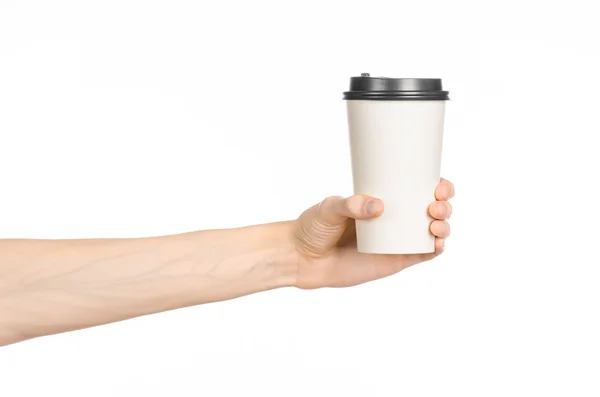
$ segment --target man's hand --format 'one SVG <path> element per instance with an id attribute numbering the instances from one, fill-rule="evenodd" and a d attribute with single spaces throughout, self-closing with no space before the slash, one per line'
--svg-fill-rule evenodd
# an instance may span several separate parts
<path id="1" fill-rule="evenodd" d="M 430 215 L 435 219 L 430 226 L 431 233 L 436 236 L 435 253 L 403 255 L 379 255 L 357 253 L 356 244 L 355 220 L 378 218 L 385 210 L 382 200 L 363 195 L 355 195 L 348 198 L 330 197 L 305 211 L 294 224 L 295 247 L 299 254 L 296 287 L 304 289 L 311 289 L 323 287 L 345 287 L 363 283 L 392 275 L 412 265 L 427 261 L 442 253 L 444 246 L 444 239 L 450 235 L 450 228 L 446 220 L 451 216 L 452 208 L 448 201 L 454 194 L 454 185 L 443 178 L 435 191 L 436 201 L 429 206 Z"/>

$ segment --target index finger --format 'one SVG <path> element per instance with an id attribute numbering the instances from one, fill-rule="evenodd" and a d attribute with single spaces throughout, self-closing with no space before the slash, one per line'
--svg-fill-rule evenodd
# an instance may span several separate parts
<path id="1" fill-rule="evenodd" d="M 444 201 L 448 200 L 453 197 L 455 192 L 454 185 L 449 181 L 443 178 L 442 177 L 440 182 L 437 186 L 435 190 L 435 196 L 436 200 Z"/>

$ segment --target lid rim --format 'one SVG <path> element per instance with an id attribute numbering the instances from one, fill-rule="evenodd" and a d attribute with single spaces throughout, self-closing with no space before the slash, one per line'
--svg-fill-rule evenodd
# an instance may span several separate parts
<path id="1" fill-rule="evenodd" d="M 358 92 L 354 91 L 352 92 L 344 92 L 344 97 L 342 98 L 347 100 L 358 99 L 366 99 L 375 100 L 379 99 L 384 100 L 386 99 L 391 100 L 397 99 L 398 100 L 414 100 L 418 99 L 433 100 L 449 100 L 449 93 L 445 91 L 435 92 L 413 92 L 409 93 L 403 92 Z"/>
<path id="2" fill-rule="evenodd" d="M 396 78 L 373 76 L 367 73 L 363 73 L 362 76 L 350 77 L 350 90 L 343 93 L 344 99 L 353 100 L 359 99 L 372 100 L 449 100 L 449 91 L 443 90 L 441 78 Z"/>

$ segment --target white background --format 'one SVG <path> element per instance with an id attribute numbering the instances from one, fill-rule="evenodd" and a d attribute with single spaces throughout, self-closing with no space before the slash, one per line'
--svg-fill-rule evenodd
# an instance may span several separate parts
<path id="1" fill-rule="evenodd" d="M 388 279 L 345 290 L 304 291 L 285 289 L 225 302 L 164 313 L 105 326 L 28 341 L 0 349 L 0 396 L 7 396 L 493 396 L 596 396 L 600 395 L 599 180 L 600 50 L 593 36 L 600 33 L 591 2 L 323 1 L 0 1 L 0 237 L 59 238 L 147 236 L 290 219 L 330 194 L 352 194 L 344 102 L 340 99 L 351 77 L 362 72 L 397 77 L 441 77 L 449 93 L 442 174 L 456 183 L 452 236 L 442 257 Z"/>

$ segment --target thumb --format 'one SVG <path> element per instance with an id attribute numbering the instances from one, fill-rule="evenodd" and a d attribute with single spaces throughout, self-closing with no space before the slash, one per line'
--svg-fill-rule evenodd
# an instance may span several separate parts
<path id="1" fill-rule="evenodd" d="M 381 200 L 365 195 L 358 194 L 345 198 L 337 196 L 328 197 L 320 203 L 317 209 L 319 220 L 324 224 L 331 226 L 338 226 L 342 224 L 349 218 L 353 219 L 364 220 L 379 217 L 383 212 L 384 206 Z"/>

